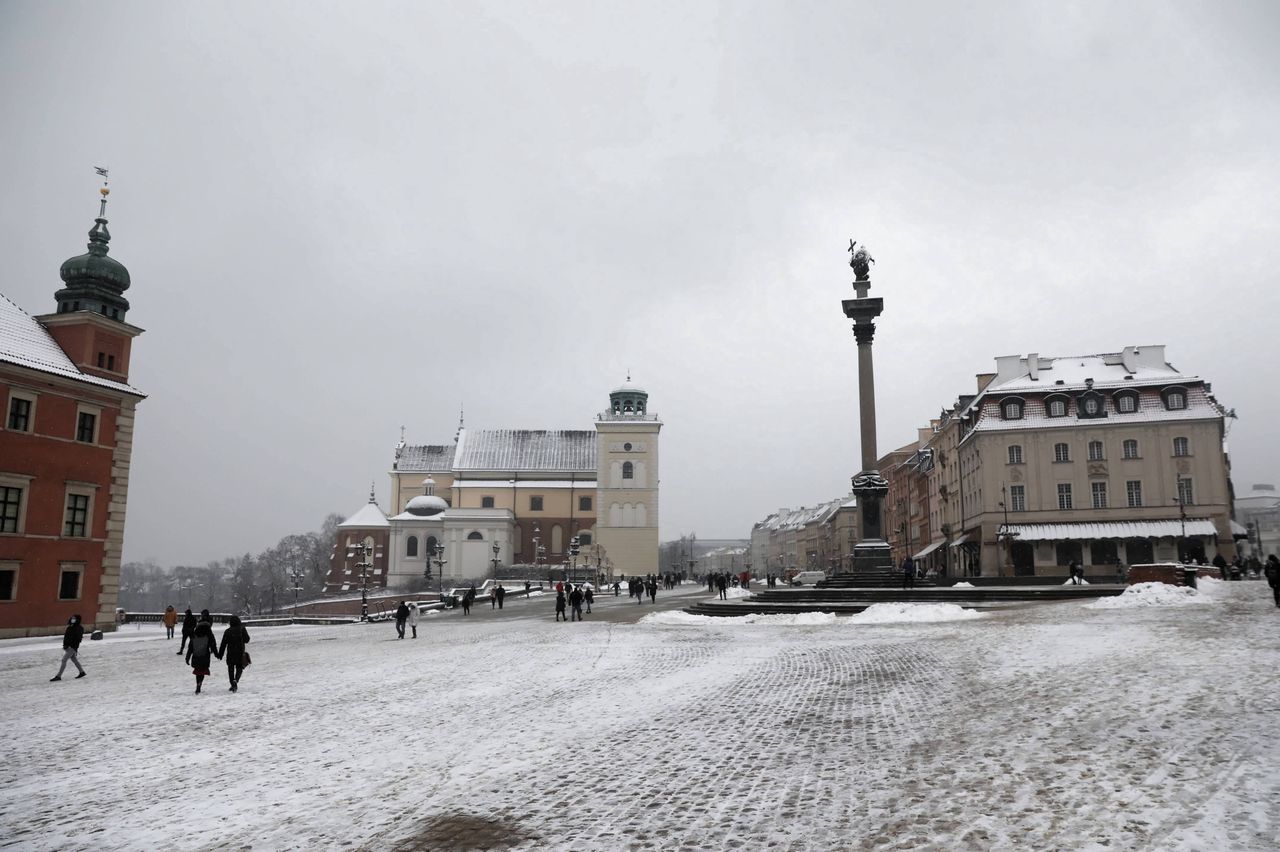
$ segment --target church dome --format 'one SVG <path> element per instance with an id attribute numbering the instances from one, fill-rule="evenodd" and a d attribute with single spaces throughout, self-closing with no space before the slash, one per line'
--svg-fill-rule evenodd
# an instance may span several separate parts
<path id="1" fill-rule="evenodd" d="M 97 218 L 93 229 L 89 233 L 90 240 L 87 253 L 70 258 L 61 264 L 60 277 L 69 287 L 104 286 L 119 293 L 130 287 L 130 276 L 127 267 L 108 255 L 108 246 L 110 235 L 107 229 L 107 219 Z"/>
<path id="2" fill-rule="evenodd" d="M 421 517 L 434 517 L 444 512 L 448 507 L 447 503 L 441 498 L 433 495 L 419 495 L 410 499 L 406 505 L 405 510 L 410 514 Z"/>
<path id="3" fill-rule="evenodd" d="M 615 416 L 637 416 L 646 414 L 648 394 L 641 388 L 631 383 L 629 375 L 626 382 L 610 393 L 610 412 Z"/>

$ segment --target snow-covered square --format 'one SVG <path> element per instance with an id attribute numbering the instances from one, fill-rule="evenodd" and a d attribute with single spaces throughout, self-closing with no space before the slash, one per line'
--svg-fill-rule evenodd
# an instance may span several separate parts
<path id="1" fill-rule="evenodd" d="M 688 616 L 674 608 L 708 596 L 704 589 L 659 594 L 658 608 L 604 595 L 584 624 L 556 623 L 546 597 L 423 618 L 418 639 L 397 640 L 392 624 L 251 628 L 254 662 L 233 694 L 217 661 L 203 694 L 159 625 L 133 626 L 81 647 L 88 678 L 50 683 L 60 655 L 56 638 L 0 642 L 1 709 L 8 734 L 0 748 L 0 848 L 46 850 L 254 849 L 938 849 L 1273 850 L 1280 842 L 1280 752 L 1274 729 L 1280 706 L 1280 615 L 1263 583 L 1209 583 L 1189 606 L 1182 591 L 1131 591 L 1104 606 L 1074 602 L 957 614 L 946 605 L 887 608 L 855 618 L 814 615 L 723 619 Z"/>

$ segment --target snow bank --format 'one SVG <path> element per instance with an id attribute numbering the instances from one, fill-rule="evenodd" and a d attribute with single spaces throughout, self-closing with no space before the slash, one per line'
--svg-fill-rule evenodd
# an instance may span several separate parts
<path id="1" fill-rule="evenodd" d="M 1084 578 L 1080 578 L 1079 583 L 1075 583 L 1072 579 L 1068 578 L 1067 580 L 1062 583 L 1062 585 L 1074 585 L 1078 584 L 1083 585 L 1090 585 L 1089 581 L 1085 580 Z"/>
<path id="2" fill-rule="evenodd" d="M 1090 609 L 1122 609 L 1152 607 L 1181 606 L 1212 603 L 1213 593 L 1205 594 L 1191 588 L 1175 586 L 1158 582 L 1150 582 L 1131 585 L 1119 596 L 1099 599 L 1083 606 Z M 1221 582 L 1212 580 L 1206 580 L 1210 583 Z M 1205 583 L 1206 579 L 1201 579 L 1199 583 Z"/>
<path id="3" fill-rule="evenodd" d="M 952 588 L 975 588 L 972 584 L 965 581 L 960 581 L 952 585 Z"/>
<path id="4" fill-rule="evenodd" d="M 725 593 L 727 599 L 744 598 L 751 596 L 753 594 L 750 590 L 739 587 L 728 587 Z M 718 591 L 716 596 L 712 599 L 719 600 Z"/>
<path id="5" fill-rule="evenodd" d="M 872 605 L 862 612 L 854 615 L 847 620 L 852 624 L 924 623 L 958 621 L 985 618 L 986 614 L 948 603 L 929 604 L 895 603 L 880 603 Z"/>
<path id="6" fill-rule="evenodd" d="M 672 625 L 691 626 L 733 626 L 745 624 L 758 624 L 788 626 L 803 626 L 826 625 L 835 623 L 837 616 L 832 613 L 809 612 L 792 614 L 749 614 L 725 617 L 697 615 L 693 615 L 680 611 L 669 611 L 649 614 L 642 618 L 639 623 L 649 625 L 668 626 Z"/>

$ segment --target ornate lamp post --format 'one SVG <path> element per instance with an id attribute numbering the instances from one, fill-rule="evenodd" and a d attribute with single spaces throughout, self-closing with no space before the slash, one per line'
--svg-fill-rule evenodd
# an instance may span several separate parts
<path id="1" fill-rule="evenodd" d="M 1007 573 L 1013 573 L 1013 564 L 1011 547 L 1013 542 L 1021 533 L 1010 529 L 1006 499 L 1006 486 L 1002 482 L 1001 491 L 1002 498 L 998 505 L 1003 511 L 1004 520 L 997 532 L 997 540 L 1002 543 L 1005 554 L 1005 567 Z"/>
<path id="2" fill-rule="evenodd" d="M 298 594 L 302 589 L 301 582 L 303 575 L 300 569 L 296 568 L 290 573 L 290 577 L 293 582 L 292 590 L 295 598 L 292 617 L 295 620 L 297 616 Z"/>
<path id="3" fill-rule="evenodd" d="M 878 460 L 872 346 L 875 329 L 874 321 L 883 311 L 883 298 L 868 296 L 870 286 L 869 269 L 874 262 L 866 247 L 851 240 L 848 250 L 851 254 L 850 266 L 855 271 L 855 298 L 841 301 L 844 315 L 855 322 L 853 327 L 858 351 L 859 409 L 862 470 L 852 478 L 852 488 L 861 511 L 861 540 L 855 545 L 853 559 L 855 573 L 861 568 L 893 567 L 893 560 L 890 548 L 884 537 L 884 504 L 889 488 L 888 482 L 877 469 Z"/>
<path id="4" fill-rule="evenodd" d="M 580 542 L 579 537 L 575 535 L 571 538 L 568 551 L 570 556 L 570 564 L 571 568 L 570 575 L 571 584 L 576 582 L 576 558 L 580 551 Z"/>
<path id="5" fill-rule="evenodd" d="M 496 583 L 498 575 L 498 571 L 500 563 L 500 545 L 496 540 L 492 545 L 493 556 L 492 560 L 493 568 L 493 576 Z"/>
<path id="6" fill-rule="evenodd" d="M 440 598 L 443 600 L 443 574 L 444 566 L 448 564 L 448 560 L 443 559 L 443 555 L 445 551 L 444 545 L 438 541 L 432 547 L 428 559 L 428 573 L 433 562 L 436 566 L 438 577 Z"/>
<path id="7" fill-rule="evenodd" d="M 360 570 L 362 603 L 361 608 L 361 622 L 368 622 L 368 576 L 373 564 L 370 558 L 374 549 L 373 545 L 367 542 L 362 542 L 352 546 L 351 550 L 348 554 L 349 558 L 355 556 L 360 557 L 360 561 L 353 566 Z"/>

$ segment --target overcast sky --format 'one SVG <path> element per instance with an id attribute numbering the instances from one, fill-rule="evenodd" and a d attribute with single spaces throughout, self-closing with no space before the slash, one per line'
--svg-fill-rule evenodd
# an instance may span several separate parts
<path id="1" fill-rule="evenodd" d="M 1005 353 L 1084 354 L 1163 342 L 1175 367 L 1210 380 L 1219 399 L 1238 413 L 1229 436 L 1236 490 L 1280 480 L 1276 273 L 1280 240 L 1280 5 L 1273 3 L 696 3 L 49 3 L 0 1 L 0 145 L 4 174 L 2 291 L 32 314 L 53 311 L 60 262 L 82 252 L 97 206 L 95 164 L 111 168 L 111 253 L 132 271 L 129 321 L 147 329 L 134 345 L 131 381 L 149 395 L 138 411 L 124 558 L 188 564 L 267 547 L 287 533 L 316 529 L 326 513 L 358 510 L 372 481 L 386 510 L 393 448 L 403 423 L 410 444 L 451 441 L 462 404 L 469 428 L 588 428 L 628 369 L 663 419 L 661 536 L 742 537 L 768 512 L 841 496 L 858 466 L 856 346 L 839 301 L 852 296 L 847 240 L 865 241 L 875 257 L 872 294 L 886 299 L 874 344 L 880 451 L 903 444 Z"/>

